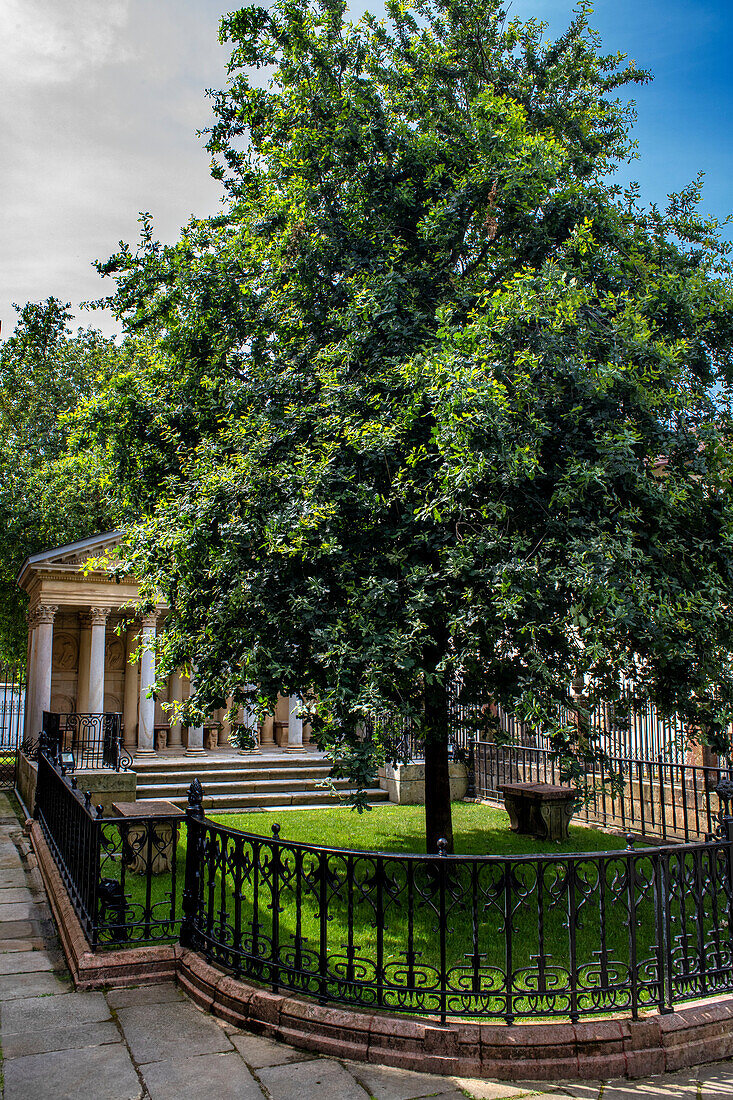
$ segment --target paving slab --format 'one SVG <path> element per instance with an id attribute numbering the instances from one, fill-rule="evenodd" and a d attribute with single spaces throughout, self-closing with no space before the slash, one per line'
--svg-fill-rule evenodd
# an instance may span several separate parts
<path id="1" fill-rule="evenodd" d="M 0 905 L 0 921 L 26 921 L 43 919 L 47 915 L 48 911 L 45 906 L 42 906 L 31 900 Z"/>
<path id="2" fill-rule="evenodd" d="M 114 1020 L 81 1024 L 70 1023 L 71 1026 L 27 1031 L 22 1033 L 3 1035 L 2 1047 L 4 1058 L 24 1056 L 68 1049 L 80 1049 L 123 1041 Z"/>
<path id="3" fill-rule="evenodd" d="M 662 1100 L 698 1100 L 698 1090 L 697 1075 L 688 1071 L 680 1075 L 662 1075 L 636 1081 L 622 1080 L 611 1081 L 604 1084 L 602 1094 L 603 1100 L 651 1100 L 655 1098 Z M 567 1085 L 566 1090 L 573 1096 L 578 1095 L 574 1086 Z"/>
<path id="4" fill-rule="evenodd" d="M 436 1100 L 466 1100 L 466 1092 L 455 1089 L 448 1093 L 441 1093 L 436 1096 Z M 496 1097 L 501 1097 L 504 1095 L 498 1092 Z M 430 1100 L 432 1100 L 431 1096 Z"/>
<path id="5" fill-rule="evenodd" d="M 12 888 L 27 888 L 28 877 L 23 867 L 16 868 L 4 868 L 0 869 L 0 885 L 3 889 Z"/>
<path id="6" fill-rule="evenodd" d="M 10 952 L 0 955 L 0 976 L 5 975 L 54 970 L 57 965 L 45 951 L 38 950 L 27 952 Z"/>
<path id="7" fill-rule="evenodd" d="M 376 1100 L 413 1100 L 428 1096 L 442 1096 L 451 1092 L 455 1093 L 457 1088 L 456 1082 L 451 1078 L 428 1074 L 423 1074 L 391 1067 L 359 1063 L 348 1063 L 348 1070 Z"/>
<path id="8" fill-rule="evenodd" d="M 68 993 L 58 996 L 40 998 L 31 996 L 16 1000 L 3 1006 L 0 1016 L 1 1032 L 4 1040 L 6 1035 L 21 1033 L 31 1029 L 58 1028 L 67 1026 L 71 1020 L 75 1025 L 101 1021 L 110 1019 L 110 1010 L 102 993 L 91 992 L 89 993 Z"/>
<path id="9" fill-rule="evenodd" d="M 159 1005 L 135 1005 L 119 1009 L 117 1015 L 134 1058 L 138 1064 L 198 1055 L 232 1051 L 232 1045 L 227 1036 L 211 1016 L 203 1014 L 188 1001 L 178 1003 L 168 1003 L 163 1010 Z"/>
<path id="10" fill-rule="evenodd" d="M 9 854 L 0 856 L 0 871 L 11 869 L 23 869 L 23 862 L 16 850 L 15 854 Z"/>
<path id="11" fill-rule="evenodd" d="M 300 1051 L 285 1044 L 261 1036 L 257 1036 L 250 1033 L 229 1032 L 229 1037 L 236 1048 L 247 1064 L 256 1069 L 299 1061 L 312 1060 L 313 1056 L 311 1052 Z"/>
<path id="12" fill-rule="evenodd" d="M 68 993 L 72 987 L 69 979 L 61 979 L 51 972 L 37 972 L 20 975 L 16 974 L 0 975 L 0 1002 L 8 1002 L 18 999 L 44 997 Z"/>
<path id="13" fill-rule="evenodd" d="M 700 1085 L 700 1094 L 703 1100 L 715 1100 L 733 1097 L 733 1066 L 728 1063 L 721 1066 L 702 1066 L 697 1069 Z"/>
<path id="14" fill-rule="evenodd" d="M 141 1100 L 142 1088 L 128 1053 L 122 1043 L 114 1045 L 105 1045 L 85 1050 L 83 1056 L 75 1049 L 8 1059 L 5 1064 L 5 1100 L 80 1100 L 86 1098 L 97 1100 Z"/>
<path id="15" fill-rule="evenodd" d="M 5 887 L 0 883 L 0 904 L 4 904 L 11 903 L 28 901 L 32 902 L 34 900 L 30 890 L 27 886 L 13 886 Z"/>
<path id="16" fill-rule="evenodd" d="M 236 1053 L 217 1053 L 151 1063 L 143 1066 L 142 1073 L 152 1100 L 192 1100 L 264 1100 L 264 1095 L 256 1080 Z"/>
<path id="17" fill-rule="evenodd" d="M 337 1062 L 330 1059 L 323 1058 L 315 1060 L 260 1069 L 257 1074 L 260 1080 L 264 1084 L 274 1100 L 339 1100 L 367 1100 L 368 1092 Z"/>
<path id="18" fill-rule="evenodd" d="M 19 920 L 17 921 L 0 921 L 0 939 L 27 938 L 37 936 L 38 933 L 39 921 Z"/>
<path id="19" fill-rule="evenodd" d="M 0 939 L 0 953 L 15 952 L 22 952 L 39 950 L 43 950 L 45 946 L 44 940 L 39 937 L 34 937 L 26 939 Z"/>
<path id="20" fill-rule="evenodd" d="M 509 1100 L 530 1095 L 537 1090 L 525 1085 L 516 1086 L 505 1082 L 496 1082 L 455 1076 L 451 1078 L 456 1088 L 463 1091 L 464 1095 L 468 1093 L 473 1100 Z"/>
<path id="21" fill-rule="evenodd" d="M 168 1002 L 181 1002 L 185 1000 L 184 995 L 172 982 L 141 986 L 128 989 L 111 989 L 106 994 L 108 1004 L 114 1009 L 141 1004 L 160 1004 Z"/>

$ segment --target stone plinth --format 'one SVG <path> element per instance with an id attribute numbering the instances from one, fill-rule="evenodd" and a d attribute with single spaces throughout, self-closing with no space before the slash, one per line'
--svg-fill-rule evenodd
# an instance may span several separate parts
<path id="1" fill-rule="evenodd" d="M 124 858 L 129 871 L 136 874 L 146 874 L 148 867 L 148 847 L 150 847 L 151 873 L 155 875 L 170 872 L 173 859 L 174 840 L 176 833 L 174 823 L 184 819 L 182 812 L 172 803 L 162 800 L 142 800 L 138 802 L 115 802 L 112 807 L 113 812 L 124 818 L 131 819 L 127 831 L 127 845 L 122 845 L 127 854 Z M 153 824 L 141 819 L 149 816 L 167 820 L 156 820 Z M 152 842 L 148 844 L 148 831 L 151 830 Z"/>
<path id="2" fill-rule="evenodd" d="M 571 788 L 542 783 L 517 783 L 501 785 L 499 789 L 504 798 L 504 803 L 510 819 L 510 827 L 513 832 L 533 836 L 541 840 L 560 841 L 568 839 L 568 828 L 577 800 L 577 792 Z"/>
<path id="3" fill-rule="evenodd" d="M 379 769 L 378 775 L 380 787 L 387 792 L 391 802 L 406 805 L 422 805 L 425 801 L 425 762 L 404 764 L 386 765 Z M 450 763 L 449 768 L 451 800 L 459 800 L 465 797 L 468 785 L 466 765 L 458 763 Z"/>
<path id="4" fill-rule="evenodd" d="M 137 777 L 134 771 L 116 772 L 108 770 L 80 770 L 75 773 L 79 790 L 83 792 L 89 790 L 92 794 L 92 801 L 95 807 L 99 804 L 103 806 L 105 814 L 111 814 L 113 802 L 124 801 L 132 802 L 136 800 Z"/>

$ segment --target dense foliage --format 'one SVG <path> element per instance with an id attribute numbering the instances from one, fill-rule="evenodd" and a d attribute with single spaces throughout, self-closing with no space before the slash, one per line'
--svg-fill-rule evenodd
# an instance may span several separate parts
<path id="1" fill-rule="evenodd" d="M 528 719 L 551 721 L 576 676 L 613 699 L 624 676 L 663 708 L 676 708 L 718 745 L 733 702 L 730 457 L 710 394 L 723 392 L 730 377 L 733 316 L 727 250 L 714 223 L 700 217 L 698 183 L 671 199 L 668 210 L 644 209 L 635 190 L 613 185 L 611 172 L 633 154 L 632 111 L 616 90 L 648 78 L 622 58 L 601 56 L 584 5 L 563 37 L 548 43 L 542 24 L 506 18 L 496 0 L 422 0 L 412 9 L 391 1 L 386 22 L 347 23 L 337 0 L 286 0 L 233 13 L 221 25 L 233 48 L 228 86 L 215 96 L 217 123 L 207 145 L 227 197 L 221 217 L 189 224 L 174 247 L 159 247 L 147 217 L 139 250 L 125 248 L 102 269 L 117 278 L 115 309 L 154 348 L 145 370 L 91 401 L 86 424 L 117 458 L 119 476 L 143 517 L 130 530 L 127 565 L 171 604 L 163 667 L 196 660 L 198 689 L 191 706 L 205 710 L 257 683 L 262 707 L 279 692 L 300 694 L 314 712 L 316 734 L 351 774 L 366 782 L 380 747 L 358 736 L 366 715 L 385 707 L 412 714 L 426 736 L 428 845 L 450 832 L 446 740 L 449 683 L 461 682 L 464 698 L 494 699 Z M 556 729 L 556 744 L 571 768 L 598 746 L 579 744 L 574 729 Z"/>
<path id="2" fill-rule="evenodd" d="M 92 393 L 96 378 L 106 379 L 118 355 L 115 345 L 92 328 L 71 333 L 69 307 L 53 297 L 42 303 L 28 303 L 18 310 L 17 324 L 11 336 L 0 346 L 0 584 L 0 660 L 25 662 L 26 651 L 25 596 L 14 582 L 22 562 L 30 554 L 103 530 L 112 523 L 108 495 L 103 488 L 103 468 L 95 450 L 80 451 L 71 445 L 71 430 L 63 418 Z"/>

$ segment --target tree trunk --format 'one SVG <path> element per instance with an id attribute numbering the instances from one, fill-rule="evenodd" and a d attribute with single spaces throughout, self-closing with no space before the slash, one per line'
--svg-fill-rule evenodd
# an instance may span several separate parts
<path id="1" fill-rule="evenodd" d="M 438 851 L 438 840 L 446 839 L 448 853 L 453 853 L 453 839 L 448 751 L 448 690 L 443 683 L 434 683 L 425 687 L 425 802 L 426 848 L 429 853 Z"/>

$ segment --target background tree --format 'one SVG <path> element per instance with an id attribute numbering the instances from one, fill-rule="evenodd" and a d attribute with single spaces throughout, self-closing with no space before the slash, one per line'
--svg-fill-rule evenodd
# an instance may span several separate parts
<path id="1" fill-rule="evenodd" d="M 18 589 L 14 578 L 27 555 L 106 529 L 113 522 L 102 487 L 103 474 L 99 455 L 93 451 L 79 452 L 70 447 L 70 429 L 63 417 L 92 392 L 96 377 L 108 375 L 118 354 L 115 344 L 92 328 L 71 333 L 69 306 L 50 296 L 44 303 L 30 303 L 16 308 L 19 315 L 14 332 L 0 347 L 0 598 L 0 660 L 25 662 L 27 629 L 25 618 L 26 595 Z"/>
<path id="2" fill-rule="evenodd" d="M 279 691 L 309 699 L 319 743 L 335 752 L 338 767 L 365 783 L 382 749 L 358 734 L 367 714 L 387 707 L 412 716 L 425 740 L 427 849 L 451 834 L 447 739 L 450 686 L 459 683 L 464 699 L 494 699 L 526 720 L 552 723 L 555 748 L 570 771 L 599 749 L 555 721 L 572 679 L 581 675 L 610 701 L 626 676 L 663 710 L 675 707 L 720 747 L 732 708 L 730 461 L 710 394 L 729 380 L 733 312 L 726 245 L 698 212 L 699 183 L 671 199 L 667 212 L 641 207 L 637 193 L 614 186 L 609 173 L 633 155 L 631 107 L 617 98 L 617 89 L 647 77 L 621 57 L 602 57 L 584 5 L 563 37 L 547 43 L 542 23 L 508 20 L 495 0 L 426 0 L 411 9 L 389 2 L 387 21 L 349 25 L 335 0 L 285 0 L 268 9 L 247 8 L 224 19 L 221 34 L 233 44 L 229 86 L 214 97 L 217 119 L 208 144 L 228 200 L 221 218 L 191 223 L 171 249 L 158 246 L 147 219 L 138 252 L 125 248 L 101 269 L 117 278 L 117 314 L 155 346 L 155 357 L 133 391 L 115 386 L 88 406 L 86 428 L 113 449 L 121 426 L 146 515 L 130 531 L 128 563 L 151 595 L 162 590 L 171 606 L 163 668 L 196 658 L 198 688 L 190 708 L 205 710 L 257 683 L 262 707 Z M 251 79 L 253 67 L 271 75 L 266 89 Z"/>

